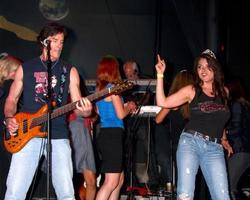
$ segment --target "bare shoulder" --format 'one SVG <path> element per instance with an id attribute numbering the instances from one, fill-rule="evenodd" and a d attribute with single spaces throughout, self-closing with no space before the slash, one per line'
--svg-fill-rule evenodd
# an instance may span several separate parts
<path id="1" fill-rule="evenodd" d="M 79 74 L 77 68 L 73 66 L 70 71 L 70 81 L 78 81 L 79 79 Z"/>
<path id="2" fill-rule="evenodd" d="M 111 98 L 109 99 L 112 99 L 114 101 L 121 100 L 121 96 L 119 95 L 114 94 L 110 96 Z"/>
<path id="3" fill-rule="evenodd" d="M 70 72 L 71 75 L 76 75 L 77 74 L 78 76 L 78 71 L 76 67 L 72 66 Z"/>
<path id="4" fill-rule="evenodd" d="M 19 65 L 16 71 L 15 75 L 15 79 L 18 79 L 19 80 L 23 78 L 23 69 L 22 65 Z"/>

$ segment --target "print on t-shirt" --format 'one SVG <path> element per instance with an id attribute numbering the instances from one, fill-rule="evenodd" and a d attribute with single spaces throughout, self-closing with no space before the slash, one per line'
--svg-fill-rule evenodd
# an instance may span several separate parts
<path id="1" fill-rule="evenodd" d="M 47 99 L 48 81 L 48 76 L 47 72 L 36 72 L 34 73 L 35 81 L 35 101 L 41 103 L 46 103 L 48 98 Z M 56 98 L 56 94 L 53 89 L 56 87 L 58 81 L 56 76 L 54 74 L 51 78 L 51 85 L 52 91 L 51 93 L 54 100 Z"/>

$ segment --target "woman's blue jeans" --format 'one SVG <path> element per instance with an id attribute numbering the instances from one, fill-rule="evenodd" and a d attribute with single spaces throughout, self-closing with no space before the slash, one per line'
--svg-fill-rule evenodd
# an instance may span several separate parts
<path id="1" fill-rule="evenodd" d="M 208 141 L 203 138 L 199 136 L 195 136 L 189 133 L 183 132 L 180 137 L 177 152 L 177 166 L 178 170 L 177 193 L 177 200 L 192 200 L 194 196 L 195 182 L 196 175 L 199 167 L 200 166 L 204 177 L 208 186 L 211 196 L 213 200 L 230 200 L 229 196 L 228 187 L 227 172 L 225 162 L 224 153 L 222 145 L 214 142 Z"/>

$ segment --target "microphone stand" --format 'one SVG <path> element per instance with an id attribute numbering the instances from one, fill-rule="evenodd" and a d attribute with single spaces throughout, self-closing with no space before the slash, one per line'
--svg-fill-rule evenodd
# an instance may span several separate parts
<path id="1" fill-rule="evenodd" d="M 47 142 L 46 146 L 47 158 L 47 171 L 46 186 L 46 190 L 47 194 L 46 195 L 46 199 L 49 200 L 50 198 L 50 185 L 51 167 L 51 146 L 52 148 L 51 139 L 51 133 L 50 135 L 51 127 L 51 119 L 52 107 L 51 82 L 51 78 L 52 74 L 51 69 L 52 64 L 50 52 L 51 48 L 50 43 L 49 41 L 47 44 L 47 55 L 48 59 L 47 66 L 48 81 L 47 92 L 47 104 L 48 108 L 47 117 Z"/>

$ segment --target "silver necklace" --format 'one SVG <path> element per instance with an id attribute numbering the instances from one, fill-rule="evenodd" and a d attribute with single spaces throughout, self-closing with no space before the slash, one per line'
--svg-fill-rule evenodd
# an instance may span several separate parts
<path id="1" fill-rule="evenodd" d="M 40 56 L 40 60 L 43 66 L 47 69 L 47 65 L 45 64 L 41 58 Z M 52 70 L 57 63 L 58 63 L 59 59 L 57 59 L 55 63 L 51 66 L 51 68 Z"/>

